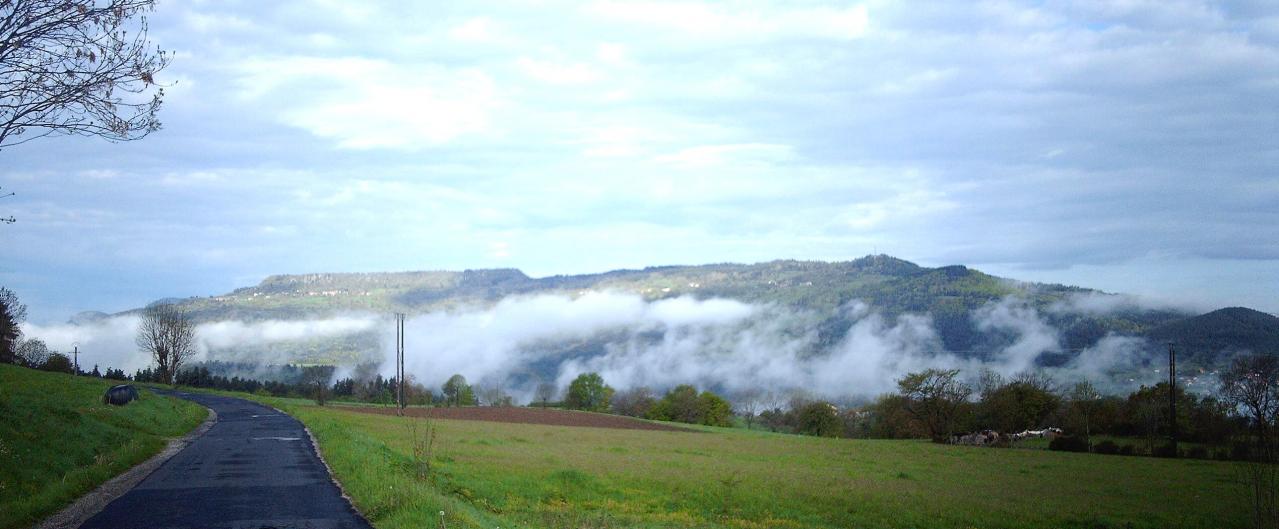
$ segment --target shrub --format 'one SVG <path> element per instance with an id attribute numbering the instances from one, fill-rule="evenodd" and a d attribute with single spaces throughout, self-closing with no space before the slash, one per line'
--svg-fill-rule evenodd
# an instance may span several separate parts
<path id="1" fill-rule="evenodd" d="M 699 394 L 695 387 L 688 385 L 681 385 L 672 389 L 660 400 L 651 406 L 646 416 L 650 419 L 716 426 L 730 426 L 732 411 L 728 401 L 710 391 L 703 391 Z"/>
<path id="2" fill-rule="evenodd" d="M 649 388 L 641 386 L 616 393 L 611 400 L 612 411 L 616 414 L 635 417 L 645 417 L 657 402 Z"/>
<path id="3" fill-rule="evenodd" d="M 43 371 L 67 373 L 74 373 L 74 367 L 70 358 L 60 353 L 52 353 L 46 359 L 39 369 Z"/>
<path id="4" fill-rule="evenodd" d="M 1152 455 L 1155 457 L 1170 458 L 1177 457 L 1178 453 L 1173 445 L 1169 443 L 1170 444 L 1163 444 L 1156 446 L 1153 450 Z"/>
<path id="5" fill-rule="evenodd" d="M 721 397 L 709 391 L 704 391 L 698 396 L 699 406 L 702 412 L 702 424 L 713 426 L 721 426 L 726 427 L 731 425 L 732 408 L 730 403 Z"/>
<path id="6" fill-rule="evenodd" d="M 690 385 L 679 385 L 667 392 L 648 412 L 649 419 L 697 424 L 702 422 L 704 416 L 701 408 L 697 389 Z"/>
<path id="7" fill-rule="evenodd" d="M 1247 442 L 1239 441 L 1235 441 L 1230 448 L 1230 460 L 1242 461 L 1249 460 L 1251 455 L 1251 447 Z"/>
<path id="8" fill-rule="evenodd" d="M 1049 449 L 1055 451 L 1084 452 L 1088 452 L 1088 444 L 1086 440 L 1081 437 L 1068 435 L 1061 435 L 1052 439 L 1049 444 Z"/>
<path id="9" fill-rule="evenodd" d="M 776 432 L 788 432 L 792 430 L 788 419 L 788 414 L 779 408 L 774 408 L 763 411 L 759 414 L 760 422 L 771 431 Z"/>
<path id="10" fill-rule="evenodd" d="M 605 384 L 601 376 L 597 373 L 583 373 L 571 382 L 566 395 L 565 406 L 571 409 L 600 412 L 608 411 L 611 399 L 614 392 L 613 388 Z"/>
<path id="11" fill-rule="evenodd" d="M 1206 447 L 1202 446 L 1193 446 L 1186 451 L 1186 456 L 1190 458 L 1199 459 L 1209 459 L 1209 453 Z"/>
<path id="12" fill-rule="evenodd" d="M 1111 440 L 1104 440 L 1093 445 L 1093 451 L 1099 454 L 1114 455 L 1119 453 L 1121 447 Z"/>
<path id="13" fill-rule="evenodd" d="M 1129 444 L 1124 444 L 1119 447 L 1119 455 L 1131 456 L 1136 454 L 1134 445 Z"/>
<path id="14" fill-rule="evenodd" d="M 815 401 L 807 404 L 798 410 L 797 431 L 804 434 L 826 437 L 837 437 L 840 430 L 840 425 L 835 406 L 827 402 Z"/>

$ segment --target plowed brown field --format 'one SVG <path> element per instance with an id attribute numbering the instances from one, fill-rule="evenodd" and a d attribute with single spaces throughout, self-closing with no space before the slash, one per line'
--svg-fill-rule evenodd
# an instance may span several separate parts
<path id="1" fill-rule="evenodd" d="M 563 426 L 668 431 L 696 432 L 696 430 L 649 422 L 628 417 L 587 412 L 552 409 L 517 407 L 461 407 L 459 408 L 407 408 L 404 412 L 410 416 L 443 419 L 535 424 Z M 395 415 L 395 408 L 344 406 L 337 409 L 366 413 L 388 415 Z"/>

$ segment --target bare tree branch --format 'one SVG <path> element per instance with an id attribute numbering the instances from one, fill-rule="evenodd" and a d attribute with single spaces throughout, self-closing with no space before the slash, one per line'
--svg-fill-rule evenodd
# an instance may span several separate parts
<path id="1" fill-rule="evenodd" d="M 155 83 L 155 75 L 167 66 L 172 56 L 149 43 L 146 13 L 153 9 L 155 0 L 0 0 L 0 149 L 55 134 L 97 136 L 113 141 L 137 140 L 161 128 L 156 116 L 162 102 L 165 88 Z"/>

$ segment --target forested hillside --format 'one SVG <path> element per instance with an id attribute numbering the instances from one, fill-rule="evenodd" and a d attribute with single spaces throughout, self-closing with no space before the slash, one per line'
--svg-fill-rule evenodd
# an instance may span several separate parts
<path id="1" fill-rule="evenodd" d="M 780 260 L 755 264 L 721 264 L 653 267 L 596 274 L 530 277 L 515 269 L 381 273 L 349 273 L 270 276 L 257 285 L 223 295 L 180 300 L 199 321 L 237 321 L 288 320 L 329 317 L 345 314 L 405 312 L 411 315 L 436 311 L 487 307 L 509 296 L 550 294 L 574 297 L 593 290 L 636 294 L 649 301 L 684 296 L 733 299 L 748 303 L 771 304 L 822 314 L 824 319 L 817 329 L 821 346 L 838 342 L 849 327 L 849 316 L 837 309 L 856 299 L 891 318 L 910 313 L 930 316 L 946 350 L 977 357 L 1006 345 L 1010 337 L 978 329 L 973 311 L 1011 296 L 1026 301 L 1059 335 L 1063 353 L 1045 355 L 1043 363 L 1066 362 L 1072 351 L 1091 346 L 1109 333 L 1149 337 L 1158 341 L 1173 339 L 1201 349 L 1193 359 L 1211 364 L 1222 351 L 1275 347 L 1279 337 L 1273 316 L 1246 309 L 1229 309 L 1194 318 L 1192 313 L 1115 302 L 1108 310 L 1062 309 L 1080 297 L 1121 300 L 1126 298 L 1079 287 L 1023 282 L 997 277 L 962 266 L 928 268 L 883 254 L 842 262 Z M 361 335 L 276 345 L 277 349 L 297 348 L 297 357 L 323 361 L 329 351 L 353 351 L 378 347 L 376 334 L 368 332 Z M 590 354 L 603 345 L 589 341 L 563 345 L 570 354 Z M 101 314 L 86 314 L 85 320 Z"/>
<path id="2" fill-rule="evenodd" d="M 1209 363 L 1215 361 L 1219 355 L 1235 352 L 1270 352 L 1279 354 L 1279 317 L 1243 307 L 1229 307 L 1190 318 L 1175 320 L 1151 329 L 1145 335 L 1156 343 L 1173 343 L 1192 354 L 1189 360 L 1201 363 Z"/>

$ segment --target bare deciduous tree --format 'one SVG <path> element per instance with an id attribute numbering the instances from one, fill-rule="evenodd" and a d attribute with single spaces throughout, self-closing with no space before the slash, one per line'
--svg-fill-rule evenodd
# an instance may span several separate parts
<path id="1" fill-rule="evenodd" d="M 638 386 L 616 393 L 613 398 L 611 404 L 613 412 L 622 415 L 636 417 L 645 417 L 656 403 L 656 399 L 651 389 L 645 386 Z"/>
<path id="2" fill-rule="evenodd" d="M 1090 450 L 1092 445 L 1091 438 L 1091 419 L 1095 413 L 1101 397 L 1100 393 L 1089 381 L 1082 381 L 1075 384 L 1070 391 L 1069 398 L 1071 409 L 1083 422 L 1083 434 L 1088 443 Z"/>
<path id="3" fill-rule="evenodd" d="M 1250 502 L 1253 508 L 1253 519 L 1255 527 L 1275 527 L 1279 522 L 1279 441 L 1274 431 L 1279 415 L 1279 358 L 1270 354 L 1238 357 L 1221 376 L 1221 392 L 1226 401 L 1247 419 L 1254 430 L 1251 461 L 1240 467 L 1245 482 L 1251 489 Z"/>
<path id="4" fill-rule="evenodd" d="M 544 409 L 548 404 L 554 397 L 557 392 L 557 388 L 554 383 L 544 381 L 538 384 L 535 390 L 535 399 Z"/>
<path id="5" fill-rule="evenodd" d="M 31 338 L 33 339 L 24 339 L 20 341 L 16 349 L 16 362 L 27 367 L 37 368 L 44 364 L 52 353 L 45 342 L 39 339 Z"/>
<path id="6" fill-rule="evenodd" d="M 53 134 L 97 136 L 113 141 L 127 141 L 141 138 L 161 127 L 156 116 L 164 94 L 163 87 L 157 85 L 153 77 L 170 63 L 170 55 L 149 43 L 146 13 L 153 9 L 154 0 L 0 0 L 0 149 Z"/>
<path id="7" fill-rule="evenodd" d="M 496 407 L 511 406 L 511 398 L 504 390 L 499 382 L 494 382 L 480 387 L 479 393 L 480 399 L 485 406 Z"/>
<path id="8" fill-rule="evenodd" d="M 328 395 L 330 390 L 330 382 L 333 376 L 335 370 L 335 366 L 308 366 L 303 368 L 301 380 L 304 385 L 314 388 L 314 399 L 317 405 L 324 406 L 328 399 Z"/>
<path id="9" fill-rule="evenodd" d="M 195 330 L 194 323 L 183 309 L 171 304 L 161 304 L 148 307 L 143 311 L 136 339 L 136 343 L 141 350 L 150 354 L 162 379 L 170 384 L 174 384 L 177 371 L 195 352 Z"/>
<path id="10" fill-rule="evenodd" d="M 743 391 L 736 395 L 733 400 L 736 404 L 736 411 L 745 421 L 748 429 L 752 428 L 760 413 L 768 408 L 766 403 L 773 401 L 776 397 L 760 388 L 756 387 Z"/>

